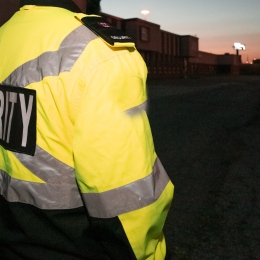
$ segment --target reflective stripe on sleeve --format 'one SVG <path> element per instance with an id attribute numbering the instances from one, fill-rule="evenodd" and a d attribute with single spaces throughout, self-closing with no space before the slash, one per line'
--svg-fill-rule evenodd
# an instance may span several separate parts
<path id="1" fill-rule="evenodd" d="M 79 207 L 83 205 L 75 178 L 74 169 L 58 160 L 42 149 L 37 146 L 35 156 L 33 157 L 24 154 L 14 153 L 18 160 L 29 170 L 35 175 L 44 181 L 46 183 L 38 183 L 27 181 L 23 181 L 15 178 L 15 173 L 11 176 L 2 170 L 0 172 L 0 192 L 9 202 L 21 202 L 30 204 L 42 209 L 66 209 Z"/>
<path id="2" fill-rule="evenodd" d="M 157 200 L 170 180 L 161 163 L 159 159 L 157 158 L 153 167 L 152 173 L 148 176 L 142 179 L 119 188 L 108 191 L 101 193 L 84 193 L 83 198 L 90 216 L 100 218 L 109 218 L 113 217 L 132 211 L 142 208 L 151 204 Z"/>
<path id="3" fill-rule="evenodd" d="M 146 100 L 144 103 L 140 104 L 140 105 L 127 110 L 125 110 L 125 113 L 130 116 L 134 116 L 142 111 L 142 110 L 147 111 L 148 103 Z"/>
<path id="4" fill-rule="evenodd" d="M 44 77 L 49 76 L 57 76 L 63 72 L 70 71 L 73 66 L 89 42 L 97 38 L 97 36 L 89 30 L 83 25 L 77 28 L 64 38 L 57 51 L 53 51 L 45 52 L 38 57 L 25 63 L 12 72 L 12 74 L 1 83 L 4 84 L 13 86 L 24 87 L 32 83 L 41 81 Z"/>

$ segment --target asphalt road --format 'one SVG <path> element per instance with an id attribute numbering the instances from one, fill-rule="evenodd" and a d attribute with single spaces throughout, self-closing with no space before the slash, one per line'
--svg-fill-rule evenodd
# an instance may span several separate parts
<path id="1" fill-rule="evenodd" d="M 149 116 L 157 153 L 166 169 L 175 186 L 175 196 L 165 227 L 165 234 L 167 241 L 168 251 L 174 260 L 186 259 L 211 260 L 229 259 L 240 260 L 260 260 L 260 76 L 241 76 L 237 77 L 218 77 L 199 79 L 179 79 L 163 81 L 148 81 L 149 101 Z"/>

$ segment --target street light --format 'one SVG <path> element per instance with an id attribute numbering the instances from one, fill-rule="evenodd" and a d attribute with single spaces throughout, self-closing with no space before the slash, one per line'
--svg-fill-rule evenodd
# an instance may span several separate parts
<path id="1" fill-rule="evenodd" d="M 144 16 L 144 20 L 147 20 L 147 15 L 151 12 L 148 10 L 142 10 L 141 12 Z"/>
<path id="2" fill-rule="evenodd" d="M 239 50 L 245 50 L 246 49 L 245 45 L 238 42 L 235 42 L 233 46 L 236 51 L 236 54 L 239 55 Z"/>

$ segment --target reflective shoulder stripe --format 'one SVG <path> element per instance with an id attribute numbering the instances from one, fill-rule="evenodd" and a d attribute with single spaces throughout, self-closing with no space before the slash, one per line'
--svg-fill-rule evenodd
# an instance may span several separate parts
<path id="1" fill-rule="evenodd" d="M 21 87 L 24 87 L 32 83 L 41 81 L 44 77 L 49 76 L 57 76 L 63 72 L 70 71 L 73 66 L 89 42 L 97 38 L 97 36 L 83 25 L 81 25 L 64 38 L 57 51 L 53 51 L 45 52 L 38 57 L 25 63 L 12 72 L 12 74 L 3 81 L 2 84 Z"/>
<path id="2" fill-rule="evenodd" d="M 56 159 L 44 150 L 37 146 L 35 156 L 33 157 L 23 154 L 15 153 L 15 155 L 21 164 L 38 177 L 46 182 L 44 183 L 38 183 L 27 181 L 23 181 L 16 178 L 15 173 L 11 176 L 4 171 L 0 169 L 0 192 L 9 202 L 21 202 L 30 204 L 42 209 L 68 209 L 83 206 L 83 204 L 75 178 L 74 169 Z"/>
<path id="3" fill-rule="evenodd" d="M 90 216 L 100 218 L 110 218 L 132 211 L 142 208 L 151 204 L 158 199 L 170 180 L 161 163 L 159 159 L 157 158 L 154 165 L 152 173 L 147 177 L 119 188 L 101 193 L 84 193 L 83 198 Z"/>

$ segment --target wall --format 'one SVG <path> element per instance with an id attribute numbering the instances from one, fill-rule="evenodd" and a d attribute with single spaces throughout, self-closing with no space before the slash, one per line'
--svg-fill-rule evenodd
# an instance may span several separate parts
<path id="1" fill-rule="evenodd" d="M 193 57 L 188 60 L 192 63 L 208 64 L 212 65 L 216 65 L 218 62 L 218 58 L 216 54 L 209 53 L 201 51 L 198 51 L 198 53 L 197 57 Z"/>
<path id="2" fill-rule="evenodd" d="M 133 39 L 136 44 L 137 49 L 142 50 L 150 51 L 161 52 L 161 41 L 160 26 L 156 24 L 152 23 L 139 19 L 128 19 L 124 20 L 124 27 L 126 34 L 127 34 Z"/>
<path id="3" fill-rule="evenodd" d="M 197 37 L 188 35 L 184 35 L 186 36 L 181 36 L 181 42 L 180 40 L 181 48 L 181 56 L 186 57 L 197 57 L 198 55 L 199 48 L 198 39 Z"/>

